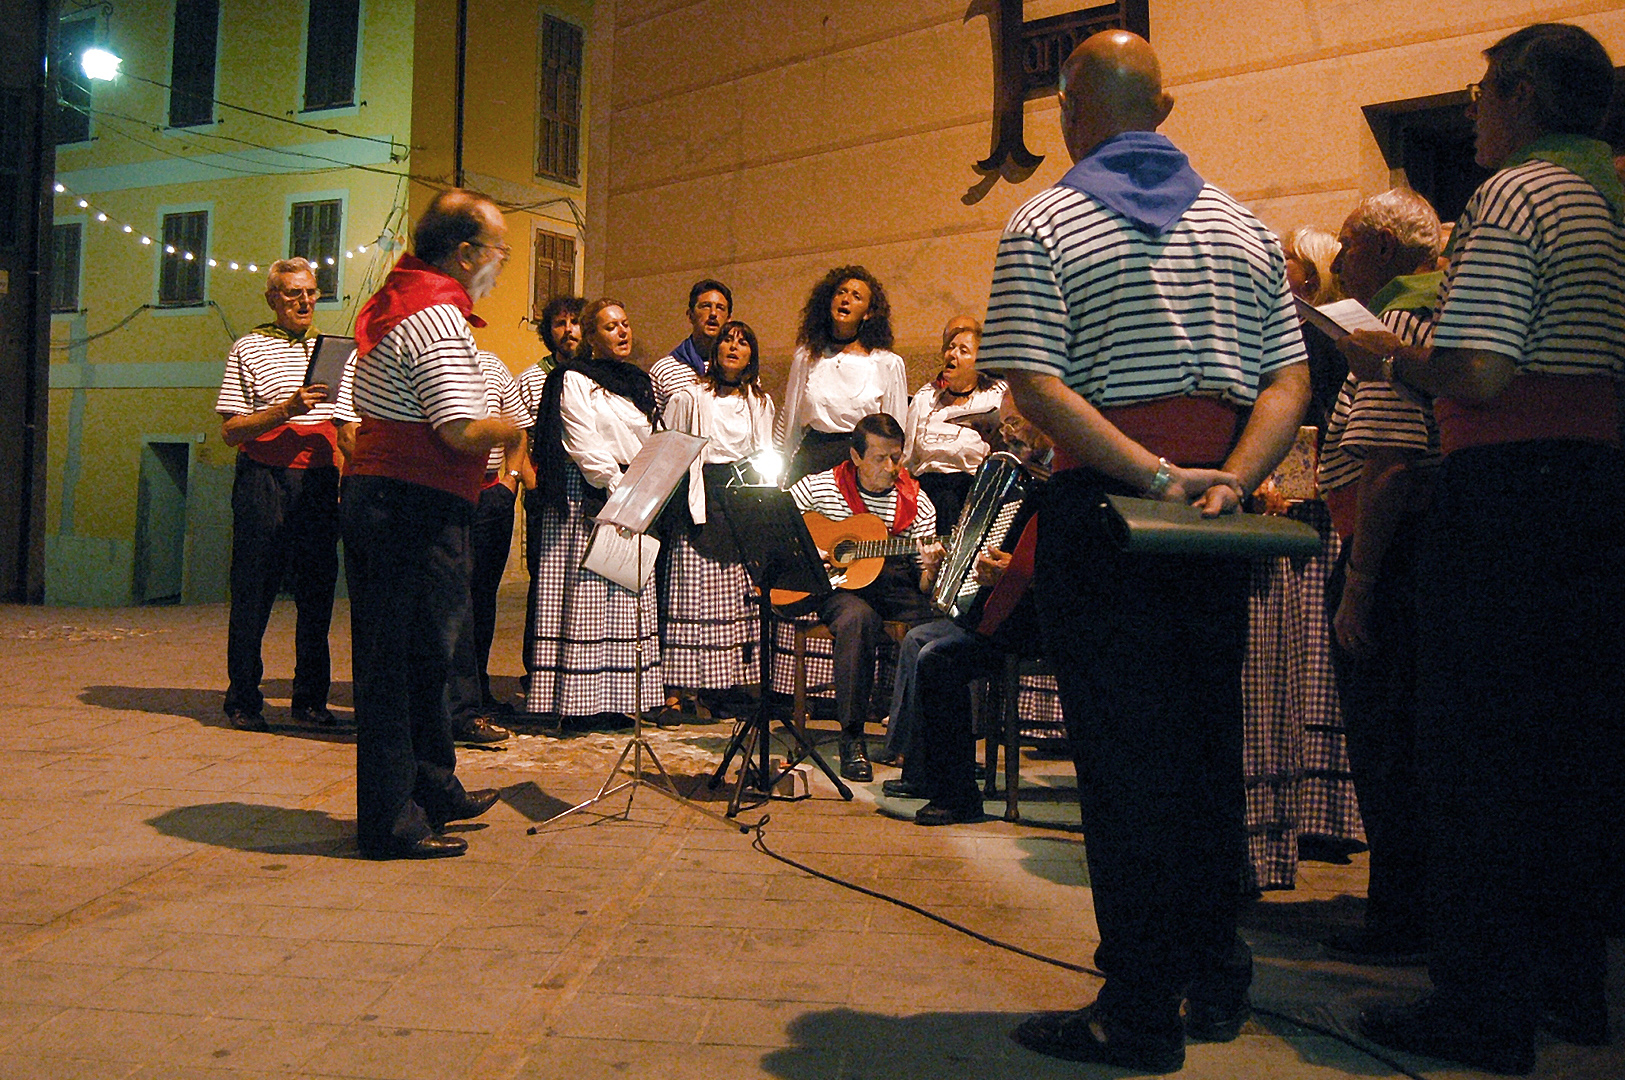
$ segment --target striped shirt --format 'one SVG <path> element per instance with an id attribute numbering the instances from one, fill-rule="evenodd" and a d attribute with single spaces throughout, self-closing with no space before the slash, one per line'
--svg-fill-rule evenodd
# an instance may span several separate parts
<path id="1" fill-rule="evenodd" d="M 557 357 L 550 356 L 530 366 L 515 376 L 520 397 L 527 414 L 526 426 L 533 426 L 539 418 L 539 411 L 546 380 L 549 374 L 557 365 Z"/>
<path id="2" fill-rule="evenodd" d="M 1416 456 L 1410 463 L 1413 468 L 1434 468 L 1442 461 L 1438 429 L 1431 405 L 1420 403 L 1381 379 L 1361 382 L 1351 373 L 1341 388 L 1323 440 L 1317 482 L 1322 491 L 1336 490 L 1357 481 L 1368 453 L 1379 448 L 1403 451 Z M 1436 312 L 1395 310 L 1384 313 L 1380 318 L 1405 344 L 1426 346 Z"/>
<path id="3" fill-rule="evenodd" d="M 518 384 L 502 360 L 492 352 L 481 350 L 476 355 L 485 380 L 485 395 L 487 414 L 501 418 L 522 427 L 529 425 L 529 413 L 520 395 Z M 503 472 L 507 450 L 499 445 L 490 450 L 487 460 L 487 472 Z"/>
<path id="4" fill-rule="evenodd" d="M 392 328 L 365 357 L 358 359 L 352 381 L 348 414 L 337 418 L 348 421 L 373 418 L 438 426 L 451 421 L 481 419 L 488 415 L 485 378 L 476 355 L 478 351 L 462 313 L 453 305 L 441 304 L 414 313 Z"/>
<path id="5" fill-rule="evenodd" d="M 234 343 L 227 355 L 223 380 L 214 410 L 223 416 L 246 416 L 280 404 L 304 386 L 316 337 L 314 330 L 300 340 L 294 340 L 279 334 L 255 331 L 245 335 Z M 312 425 L 333 419 L 335 404 L 324 402 L 288 422 L 295 425 Z"/>
<path id="6" fill-rule="evenodd" d="M 789 489 L 800 512 L 815 511 L 832 520 L 843 520 L 853 514 L 839 488 L 832 470 L 806 475 Z M 936 534 L 936 511 L 928 496 L 922 490 L 919 494 L 915 518 L 906 531 L 908 537 L 918 539 L 934 538 Z M 881 494 L 872 494 L 859 486 L 859 494 L 868 511 L 881 519 L 890 533 L 896 512 L 897 496 L 896 488 Z"/>
<path id="7" fill-rule="evenodd" d="M 1457 242 L 1443 288 L 1442 311 L 1432 337 L 1436 347 L 1477 349 L 1513 358 L 1520 373 L 1562 376 L 1608 376 L 1625 380 L 1625 228 L 1613 220 L 1610 206 L 1594 186 L 1566 168 L 1536 160 L 1502 170 L 1483 183 L 1471 197 L 1456 229 Z"/>
<path id="8" fill-rule="evenodd" d="M 1173 228 L 1160 236 L 1149 236 L 1090 196 L 1066 187 L 1052 187 L 1028 200 L 1012 217 L 999 243 L 978 368 L 995 374 L 1021 370 L 1054 375 L 1098 409 L 1182 396 L 1212 396 L 1246 408 L 1256 400 L 1261 376 L 1307 359 L 1286 281 L 1284 256 L 1278 241 L 1250 212 L 1214 187 L 1207 185 Z"/>
<path id="9" fill-rule="evenodd" d="M 654 362 L 649 372 L 658 411 L 663 413 L 667 404 L 673 395 L 685 387 L 699 383 L 700 377 L 690 365 L 672 355 L 668 355 Z"/>

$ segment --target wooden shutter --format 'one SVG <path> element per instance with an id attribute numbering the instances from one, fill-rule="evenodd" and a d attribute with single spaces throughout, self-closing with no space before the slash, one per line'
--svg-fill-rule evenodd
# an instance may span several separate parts
<path id="1" fill-rule="evenodd" d="M 204 302 L 204 267 L 206 259 L 208 211 L 193 211 L 165 215 L 163 219 L 162 240 L 165 250 L 161 250 L 159 304 L 167 306 L 197 306 Z M 193 258 L 187 260 L 186 253 L 191 253 Z M 167 250 L 171 246 L 176 250 L 172 253 Z"/>
<path id="2" fill-rule="evenodd" d="M 304 109 L 308 111 L 355 105 L 355 98 L 360 0 L 310 0 L 307 35 Z"/>
<path id="3" fill-rule="evenodd" d="M 170 127 L 182 127 L 208 124 L 214 122 L 214 107 L 217 45 L 219 25 L 219 0 L 176 0 L 169 110 Z"/>
<path id="4" fill-rule="evenodd" d="M 533 243 L 534 259 L 532 319 L 539 320 L 546 305 L 555 296 L 576 294 L 574 276 L 576 247 L 574 238 L 541 230 L 535 230 Z"/>
<path id="5" fill-rule="evenodd" d="M 542 25 L 538 114 L 537 174 L 575 184 L 579 175 L 580 120 L 580 96 L 583 36 L 579 27 L 551 16 L 544 16 Z"/>
<path id="6" fill-rule="evenodd" d="M 337 199 L 295 203 L 290 214 L 289 257 L 304 257 L 316 268 L 317 283 L 323 300 L 337 299 L 338 263 L 342 225 L 342 201 Z"/>
<path id="7" fill-rule="evenodd" d="M 52 261 L 50 269 L 50 294 L 53 312 L 74 312 L 80 308 L 80 261 L 83 227 L 80 223 L 54 224 L 52 239 Z"/>

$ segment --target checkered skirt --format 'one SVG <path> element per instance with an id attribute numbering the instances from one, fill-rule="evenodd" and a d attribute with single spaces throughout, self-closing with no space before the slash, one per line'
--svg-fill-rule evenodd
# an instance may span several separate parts
<path id="1" fill-rule="evenodd" d="M 1304 502 L 1294 507 L 1290 515 L 1315 527 L 1322 536 L 1322 551 L 1306 559 L 1262 559 L 1254 561 L 1249 600 L 1249 647 L 1243 669 L 1247 819 L 1251 860 L 1257 888 L 1268 890 L 1294 887 L 1300 835 L 1364 843 L 1364 834 L 1348 764 L 1340 706 L 1330 652 L 1330 631 L 1325 596 L 1326 581 L 1341 546 L 1322 502 Z"/>
<path id="2" fill-rule="evenodd" d="M 661 643 L 664 684 L 685 689 L 725 689 L 756 682 L 757 611 L 754 588 L 742 564 L 715 560 L 695 547 L 686 528 L 677 528 L 666 547 L 661 596 L 662 604 Z"/>
<path id="3" fill-rule="evenodd" d="M 563 515 L 549 506 L 538 515 L 535 601 L 528 615 L 535 640 L 526 708 L 531 713 L 584 717 L 603 712 L 631 712 L 638 709 L 635 672 L 638 659 L 638 619 L 641 606 L 643 674 L 642 710 L 656 709 L 664 704 L 664 675 L 661 668 L 657 598 L 654 580 L 636 594 L 580 567 L 592 533 L 592 523 L 582 515 L 581 504 L 586 482 L 573 467 L 567 477 L 568 511 Z"/>

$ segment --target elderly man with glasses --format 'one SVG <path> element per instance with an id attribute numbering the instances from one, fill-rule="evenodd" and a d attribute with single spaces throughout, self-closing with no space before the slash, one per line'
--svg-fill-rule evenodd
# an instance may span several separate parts
<path id="1" fill-rule="evenodd" d="M 330 681 L 329 628 L 337 575 L 338 501 L 339 473 L 336 431 L 325 385 L 304 385 L 315 340 L 313 317 L 320 294 L 313 266 L 301 257 L 272 263 L 264 296 L 275 317 L 237 340 L 228 354 L 216 411 L 223 417 L 222 440 L 239 450 L 232 498 L 233 514 L 227 665 L 229 684 L 224 704 L 225 715 L 237 729 L 264 732 L 262 640 L 274 601 L 290 568 L 297 612 L 295 669 L 291 713 L 297 722 L 329 726 L 335 719 L 326 707 Z"/>

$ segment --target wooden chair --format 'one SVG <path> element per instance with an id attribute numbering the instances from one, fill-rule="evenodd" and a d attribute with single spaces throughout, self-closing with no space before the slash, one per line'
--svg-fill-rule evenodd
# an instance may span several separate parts
<path id="1" fill-rule="evenodd" d="M 806 737 L 807 699 L 807 653 L 806 644 L 809 639 L 832 640 L 831 631 L 821 622 L 803 620 L 793 622 L 793 669 L 792 722 L 798 732 Z M 883 631 L 895 643 L 900 644 L 914 624 L 888 620 L 883 623 Z"/>
<path id="2" fill-rule="evenodd" d="M 1027 677 L 1052 675 L 1043 658 L 1020 656 L 1012 653 L 1005 656 L 1002 677 L 992 680 L 980 713 L 983 723 L 985 739 L 984 760 L 984 796 L 991 798 L 997 795 L 996 775 L 1000 744 L 1004 749 L 1005 809 L 1002 820 L 1013 822 L 1019 821 L 1020 721 L 1019 706 L 1022 679 Z"/>

